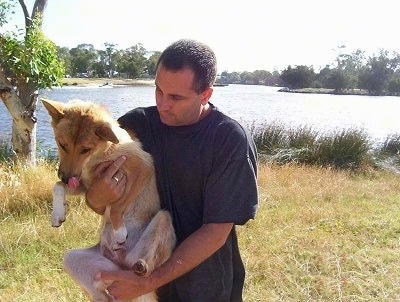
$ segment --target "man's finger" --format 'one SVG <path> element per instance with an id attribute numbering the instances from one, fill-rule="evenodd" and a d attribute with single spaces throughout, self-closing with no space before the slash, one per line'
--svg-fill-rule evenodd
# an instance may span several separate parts
<path id="1" fill-rule="evenodd" d="M 112 163 L 106 171 L 106 176 L 108 176 L 110 178 L 118 171 L 125 161 L 126 160 L 126 156 L 120 156 Z"/>
<path id="2" fill-rule="evenodd" d="M 112 163 L 112 161 L 104 161 L 97 165 L 94 172 L 95 172 L 95 175 L 100 175 L 105 172 L 105 171 Z"/>
<path id="3" fill-rule="evenodd" d="M 96 274 L 96 280 L 109 281 L 113 281 L 117 279 L 115 277 L 118 275 L 114 272 L 107 272 L 103 271 L 105 272 L 100 272 Z"/>

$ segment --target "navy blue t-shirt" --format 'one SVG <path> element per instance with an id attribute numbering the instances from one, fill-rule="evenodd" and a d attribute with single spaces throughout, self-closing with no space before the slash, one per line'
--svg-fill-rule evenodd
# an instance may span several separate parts
<path id="1" fill-rule="evenodd" d="M 143 145 L 143 149 L 153 156 L 159 193 L 162 207 L 171 213 L 177 238 L 178 244 L 206 223 L 231 223 L 241 225 L 254 218 L 258 203 L 257 182 L 257 154 L 253 140 L 244 128 L 236 121 L 226 116 L 211 104 L 212 110 L 206 117 L 193 125 L 173 127 L 162 124 L 156 107 L 137 108 L 120 117 L 119 122 L 123 128 L 134 131 Z M 159 302 L 195 302 L 242 301 L 242 292 L 245 272 L 239 251 L 234 227 L 224 246 L 209 258 L 190 272 L 175 280 L 159 290 Z"/>

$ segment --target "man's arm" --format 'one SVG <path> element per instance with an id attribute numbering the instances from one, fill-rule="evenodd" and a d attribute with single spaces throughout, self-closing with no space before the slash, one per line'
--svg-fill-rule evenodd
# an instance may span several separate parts
<path id="1" fill-rule="evenodd" d="M 223 246 L 233 227 L 233 223 L 219 223 L 217 224 L 205 224 L 181 243 L 175 250 L 170 258 L 162 265 L 158 268 L 148 277 L 139 277 L 130 271 L 102 272 L 98 277 L 103 280 L 114 280 L 111 286 L 107 287 L 110 293 L 115 299 L 132 299 L 155 290 L 160 287 L 168 283 L 193 269 L 208 258 Z"/>

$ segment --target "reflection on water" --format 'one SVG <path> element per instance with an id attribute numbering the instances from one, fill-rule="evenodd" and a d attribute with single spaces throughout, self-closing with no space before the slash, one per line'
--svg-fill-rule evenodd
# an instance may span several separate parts
<path id="1" fill-rule="evenodd" d="M 212 102 L 224 112 L 246 124 L 258 124 L 274 122 L 279 122 L 293 127 L 309 125 L 320 131 L 326 132 L 348 128 L 364 128 L 374 141 L 382 141 L 390 134 L 399 133 L 398 117 L 400 112 L 400 97 L 392 97 L 344 96 L 316 94 L 297 94 L 277 92 L 278 88 L 261 86 L 230 85 L 226 87 L 215 87 Z M 135 107 L 142 106 L 149 106 L 155 104 L 154 97 L 154 87 L 144 86 L 134 87 L 94 88 L 86 88 L 72 87 L 43 91 L 40 96 L 60 101 L 66 101 L 74 99 L 90 100 L 104 105 L 112 114 L 116 118 Z M 53 133 L 50 124 L 50 118 L 40 102 L 37 111 L 38 122 L 37 137 L 43 148 L 54 147 Z M 11 132 L 11 122 L 9 113 L 1 101 L 0 108 L 0 137 L 9 137 Z"/>

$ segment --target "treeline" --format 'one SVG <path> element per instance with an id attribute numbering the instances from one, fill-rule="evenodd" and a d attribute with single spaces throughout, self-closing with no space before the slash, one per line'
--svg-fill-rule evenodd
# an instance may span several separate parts
<path id="1" fill-rule="evenodd" d="M 155 66 L 161 52 L 149 52 L 140 44 L 135 45 L 126 49 L 116 49 L 116 45 L 111 43 L 104 43 L 105 50 L 96 50 L 92 44 L 81 44 L 76 47 L 70 49 L 66 47 L 58 47 L 59 58 L 64 62 L 66 77 L 122 77 L 127 78 L 154 77 L 155 73 Z"/>
<path id="2" fill-rule="evenodd" d="M 335 93 L 342 93 L 348 90 L 364 90 L 371 95 L 400 95 L 400 55 L 396 52 L 390 53 L 386 50 L 382 50 L 377 54 L 367 57 L 364 51 L 357 50 L 349 54 L 343 52 L 343 47 L 339 47 L 340 52 L 332 64 L 328 64 L 317 72 L 313 66 L 306 66 L 302 65 L 290 66 L 281 71 L 257 70 L 253 72 L 232 72 L 224 71 L 219 74 L 217 82 L 223 84 L 245 84 L 275 86 L 285 86 L 290 89 L 311 88 L 324 88 L 333 89 Z M 59 56 L 64 63 L 67 76 L 76 77 L 111 77 L 134 78 L 153 78 L 155 74 L 155 65 L 161 53 L 160 51 L 148 51 L 140 43 L 126 49 L 117 49 L 115 44 L 104 42 L 105 50 L 96 50 L 92 44 L 81 44 L 71 49 L 64 47 L 58 48 Z"/>
<path id="3" fill-rule="evenodd" d="M 327 65 L 318 72 L 314 70 L 313 66 L 289 66 L 281 72 L 276 71 L 270 72 L 262 70 L 258 70 L 252 73 L 248 72 L 238 73 L 229 73 L 225 72 L 221 73 L 220 81 L 226 84 L 232 83 L 251 84 L 259 84 L 273 86 L 285 86 L 290 89 L 313 88 L 324 88 L 333 89 L 335 93 L 339 94 L 344 93 L 349 90 L 364 90 L 370 95 L 400 95 L 400 54 L 394 52 L 390 55 L 388 50 L 381 50 L 379 54 L 367 57 L 363 51 L 358 50 L 350 54 L 341 53 L 335 58 L 335 63 L 331 65 Z"/>

